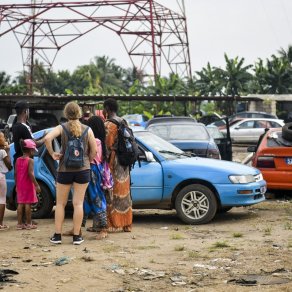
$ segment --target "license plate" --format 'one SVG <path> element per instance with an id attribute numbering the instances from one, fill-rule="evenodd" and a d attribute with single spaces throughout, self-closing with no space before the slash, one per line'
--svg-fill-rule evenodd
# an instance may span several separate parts
<path id="1" fill-rule="evenodd" d="M 266 188 L 267 187 L 264 186 L 260 187 L 260 192 L 261 194 L 265 194 L 266 190 Z"/>
<path id="2" fill-rule="evenodd" d="M 292 165 L 292 158 L 285 158 L 286 164 L 288 165 Z"/>

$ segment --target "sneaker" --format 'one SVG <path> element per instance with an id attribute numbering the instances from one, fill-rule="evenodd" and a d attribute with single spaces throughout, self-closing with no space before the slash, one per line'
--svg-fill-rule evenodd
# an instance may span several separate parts
<path id="1" fill-rule="evenodd" d="M 50 238 L 50 242 L 56 244 L 61 244 L 62 242 L 61 238 L 61 234 L 56 234 L 56 233 Z"/>
<path id="2" fill-rule="evenodd" d="M 73 245 L 80 245 L 83 241 L 84 243 L 84 240 L 82 236 L 80 235 L 73 235 Z"/>

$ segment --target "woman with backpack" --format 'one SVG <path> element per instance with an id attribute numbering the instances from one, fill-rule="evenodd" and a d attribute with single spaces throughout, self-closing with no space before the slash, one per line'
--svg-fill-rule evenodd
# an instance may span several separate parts
<path id="1" fill-rule="evenodd" d="M 128 166 L 122 166 L 118 159 L 116 151 L 117 150 L 118 130 L 116 122 L 120 123 L 124 120 L 117 116 L 118 106 L 116 100 L 109 98 L 103 103 L 104 111 L 104 115 L 106 119 L 105 125 L 106 131 L 106 144 L 107 148 L 109 165 L 113 178 L 114 182 L 112 200 L 107 206 L 108 222 L 109 232 L 122 231 L 127 232 L 131 232 L 132 226 L 132 202 L 130 194 L 130 170 Z"/>
<path id="2" fill-rule="evenodd" d="M 48 151 L 54 160 L 59 160 L 56 190 L 55 228 L 55 233 L 50 239 L 50 243 L 59 244 L 62 242 L 61 235 L 65 212 L 65 207 L 67 203 L 70 190 L 73 186 L 73 205 L 74 209 L 73 218 L 73 245 L 79 245 L 84 241 L 80 233 L 83 216 L 83 203 L 86 189 L 90 180 L 90 161 L 97 155 L 97 148 L 93 132 L 88 126 L 81 124 L 79 120 L 82 116 L 80 107 L 74 102 L 69 102 L 64 109 L 64 116 L 69 120 L 65 124 L 59 125 L 46 135 L 45 139 L 45 143 Z M 52 145 L 53 140 L 59 136 L 61 136 L 61 153 L 54 152 Z"/>

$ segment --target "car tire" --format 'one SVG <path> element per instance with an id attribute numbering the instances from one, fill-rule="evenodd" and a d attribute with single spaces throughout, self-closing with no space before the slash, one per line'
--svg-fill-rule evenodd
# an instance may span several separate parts
<path id="1" fill-rule="evenodd" d="M 219 207 L 217 211 L 217 213 L 225 213 L 231 210 L 233 207 L 229 206 L 225 206 L 227 207 Z"/>
<path id="2" fill-rule="evenodd" d="M 183 188 L 178 194 L 175 201 L 175 208 L 177 212 L 178 217 L 184 222 L 188 224 L 204 224 L 210 222 L 214 217 L 216 213 L 217 209 L 217 201 L 214 193 L 207 187 L 203 185 L 197 184 L 192 184 Z"/>
<path id="3" fill-rule="evenodd" d="M 38 202 L 34 204 L 32 204 L 32 218 L 35 219 L 39 219 L 46 218 L 51 214 L 54 204 L 54 202 L 51 193 L 48 188 L 48 187 L 43 184 L 44 183 L 39 183 L 41 189 L 41 193 L 39 194 L 37 194 L 38 200 Z"/>
<path id="4" fill-rule="evenodd" d="M 283 138 L 289 141 L 292 141 L 292 123 L 286 123 L 282 128 L 282 138 Z"/>

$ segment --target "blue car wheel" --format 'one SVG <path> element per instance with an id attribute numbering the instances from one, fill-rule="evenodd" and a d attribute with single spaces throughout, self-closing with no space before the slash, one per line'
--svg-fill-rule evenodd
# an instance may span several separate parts
<path id="1" fill-rule="evenodd" d="M 177 197 L 175 202 L 175 206 L 177 213 L 178 217 L 184 222 L 190 224 L 202 224 L 207 223 L 213 219 L 216 213 L 217 209 L 217 201 L 214 193 L 207 187 L 203 185 L 197 184 L 193 184 L 183 188 L 179 193 Z"/>

